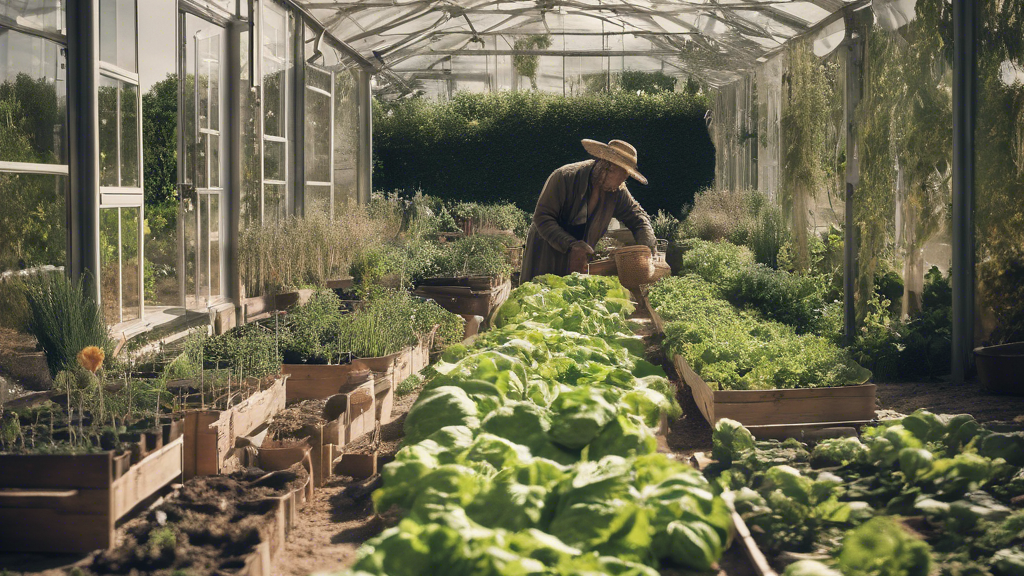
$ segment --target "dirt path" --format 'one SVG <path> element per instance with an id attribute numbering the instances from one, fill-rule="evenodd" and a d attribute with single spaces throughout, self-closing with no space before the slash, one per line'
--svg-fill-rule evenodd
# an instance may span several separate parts
<path id="1" fill-rule="evenodd" d="M 397 518 L 383 518 L 375 515 L 371 498 L 373 483 L 355 481 L 346 477 L 334 477 L 324 487 L 317 489 L 312 500 L 304 506 L 283 550 L 275 561 L 274 573 L 283 576 L 306 576 L 313 573 L 334 573 L 350 567 L 356 559 L 356 551 L 362 543 L 378 534 L 387 526 L 397 522 Z M 406 414 L 418 396 L 418 390 L 396 400 L 393 411 L 394 421 L 381 428 L 380 452 L 385 461 L 396 453 L 402 437 L 402 428 Z M 370 448 L 368 441 L 364 439 L 345 448 L 349 451 L 360 452 Z"/>

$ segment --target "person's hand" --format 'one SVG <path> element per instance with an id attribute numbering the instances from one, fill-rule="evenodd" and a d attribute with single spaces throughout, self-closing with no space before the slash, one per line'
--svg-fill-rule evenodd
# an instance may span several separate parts
<path id="1" fill-rule="evenodd" d="M 589 256 L 594 254 L 594 249 L 586 242 L 581 240 L 575 242 L 570 245 L 569 258 L 569 273 L 577 272 L 582 273 L 586 273 Z"/>

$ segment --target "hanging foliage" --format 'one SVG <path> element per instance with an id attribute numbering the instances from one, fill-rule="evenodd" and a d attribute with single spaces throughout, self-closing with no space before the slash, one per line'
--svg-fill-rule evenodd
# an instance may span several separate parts
<path id="1" fill-rule="evenodd" d="M 538 90 L 537 79 L 537 72 L 539 61 L 539 56 L 522 54 L 517 54 L 513 56 L 513 65 L 519 75 L 529 78 L 533 90 Z M 513 46 L 515 50 L 542 50 L 550 47 L 552 43 L 551 35 L 532 35 L 516 39 Z"/>
<path id="2" fill-rule="evenodd" d="M 834 99 L 835 89 L 826 72 L 826 67 L 814 54 L 808 42 L 797 42 L 788 51 L 789 65 L 783 88 L 786 105 L 781 117 L 781 125 L 784 149 L 783 154 L 783 176 L 781 195 L 784 210 L 790 215 L 793 232 L 795 264 L 799 270 L 806 270 L 809 260 L 807 244 L 809 202 L 824 185 L 826 174 L 824 167 L 830 160 L 831 151 L 827 145 L 830 104 Z"/>

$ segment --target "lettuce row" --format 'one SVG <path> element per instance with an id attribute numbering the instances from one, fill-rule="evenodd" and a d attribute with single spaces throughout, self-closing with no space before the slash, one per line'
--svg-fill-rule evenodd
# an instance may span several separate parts
<path id="1" fill-rule="evenodd" d="M 642 359 L 642 341 L 632 333 L 627 319 L 633 308 L 616 279 L 575 276 L 566 278 L 542 277 L 515 290 L 497 315 L 496 328 L 480 336 L 470 347 L 459 345 L 449 348 L 429 371 L 424 389 L 406 417 L 404 446 L 383 470 L 384 485 L 373 494 L 376 510 L 401 509 L 404 519 L 361 547 L 352 575 L 553 575 L 597 574 L 655 576 L 661 564 L 706 571 L 718 560 L 732 538 L 729 508 L 699 472 L 656 452 L 655 430 L 662 416 L 680 413 L 664 371 Z"/>
<path id="2" fill-rule="evenodd" d="M 745 428 L 729 420 L 718 421 L 713 436 L 713 454 L 717 461 L 704 472 L 719 490 L 728 492 L 762 548 L 773 554 L 789 553 L 831 556 L 830 566 L 809 562 L 795 563 L 785 574 L 791 576 L 838 573 L 844 576 L 916 576 L 941 575 L 1010 576 L 1024 573 L 1024 510 L 1016 510 L 1024 491 L 1024 433 L 998 433 L 985 429 L 970 415 L 940 416 L 921 410 L 906 417 L 863 429 L 860 437 L 822 440 L 811 451 L 793 439 L 782 442 L 756 442 Z M 900 518 L 912 518 L 915 530 L 925 535 L 924 540 L 908 532 Z"/>

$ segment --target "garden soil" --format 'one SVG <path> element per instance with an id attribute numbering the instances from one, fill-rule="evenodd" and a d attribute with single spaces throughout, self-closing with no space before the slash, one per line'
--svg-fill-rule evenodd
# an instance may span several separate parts
<path id="1" fill-rule="evenodd" d="M 303 436 L 303 431 L 308 427 L 314 427 L 325 424 L 327 422 L 322 416 L 323 410 L 327 403 L 327 399 L 311 399 L 293 403 L 274 416 L 269 429 L 269 436 L 274 439 L 299 438 Z"/>

